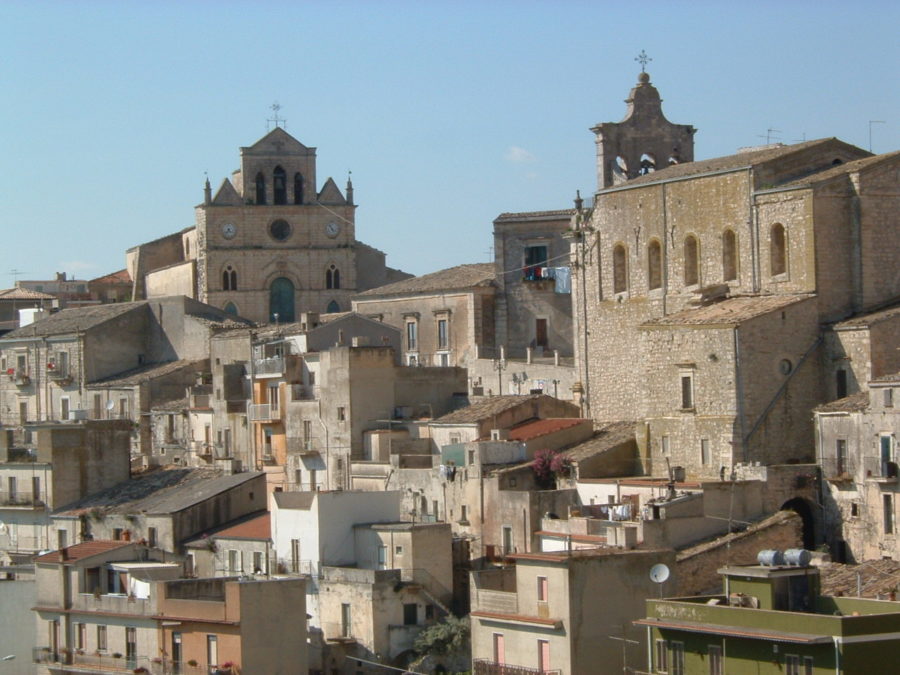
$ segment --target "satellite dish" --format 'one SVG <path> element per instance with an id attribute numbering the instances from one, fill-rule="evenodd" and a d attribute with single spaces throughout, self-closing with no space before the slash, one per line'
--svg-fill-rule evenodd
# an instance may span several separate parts
<path id="1" fill-rule="evenodd" d="M 111 411 L 115 408 L 115 404 L 113 400 L 109 400 L 106 405 L 106 410 Z"/>
<path id="2" fill-rule="evenodd" d="M 650 578 L 654 583 L 661 584 L 667 580 L 670 575 L 670 571 L 667 565 L 659 563 L 652 567 L 649 574 Z"/>

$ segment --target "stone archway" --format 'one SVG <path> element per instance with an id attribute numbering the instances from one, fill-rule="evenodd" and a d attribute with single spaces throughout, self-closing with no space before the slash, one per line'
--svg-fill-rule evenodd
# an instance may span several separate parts
<path id="1" fill-rule="evenodd" d="M 816 547 L 816 531 L 815 518 L 813 507 L 808 500 L 801 497 L 795 497 L 785 502 L 781 507 L 781 510 L 789 510 L 798 514 L 802 521 L 802 535 L 804 548 L 808 550 L 814 550 Z"/>

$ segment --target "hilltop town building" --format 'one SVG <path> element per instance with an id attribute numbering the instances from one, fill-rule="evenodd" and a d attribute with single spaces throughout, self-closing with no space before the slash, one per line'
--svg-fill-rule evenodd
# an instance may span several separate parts
<path id="1" fill-rule="evenodd" d="M 644 129 L 624 137 L 613 124 L 594 127 L 598 149 L 598 189 L 591 209 L 581 209 L 576 216 L 571 255 L 576 264 L 573 301 L 579 388 L 586 411 L 596 420 L 639 420 L 637 439 L 647 474 L 666 476 L 668 466 L 684 466 L 690 475 L 716 477 L 740 463 L 775 463 L 811 460 L 814 444 L 809 412 L 824 399 L 825 378 L 833 368 L 823 342 L 823 324 L 884 306 L 900 296 L 900 280 L 878 271 L 897 268 L 900 258 L 895 222 L 900 200 L 897 178 L 900 153 L 877 156 L 833 138 L 753 149 L 730 156 L 692 162 L 692 128 L 669 125 L 662 114 L 658 94 L 644 72 L 629 99 L 628 129 Z M 624 159 L 623 182 L 617 182 L 616 156 Z"/>
<path id="2" fill-rule="evenodd" d="M 252 146 L 241 148 L 241 168 L 224 180 L 214 196 L 207 180 L 203 203 L 196 207 L 196 226 L 128 250 L 127 269 L 134 282 L 134 298 L 148 298 L 181 293 L 258 322 L 292 322 L 303 312 L 327 313 L 348 310 L 353 294 L 410 276 L 385 266 L 385 254 L 357 240 L 352 184 L 348 181 L 344 194 L 330 177 L 317 189 L 316 149 L 304 145 L 278 126 Z"/>

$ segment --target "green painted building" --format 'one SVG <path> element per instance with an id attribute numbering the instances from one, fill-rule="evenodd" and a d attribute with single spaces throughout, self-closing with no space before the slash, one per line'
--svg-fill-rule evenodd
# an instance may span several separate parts
<path id="1" fill-rule="evenodd" d="M 648 647 L 644 661 L 635 672 L 672 675 L 806 675 L 882 673 L 900 672 L 900 603 L 848 597 L 821 596 L 818 568 L 809 566 L 755 565 L 719 569 L 724 578 L 724 595 L 647 600 L 647 617 L 634 623 L 647 629 Z"/>

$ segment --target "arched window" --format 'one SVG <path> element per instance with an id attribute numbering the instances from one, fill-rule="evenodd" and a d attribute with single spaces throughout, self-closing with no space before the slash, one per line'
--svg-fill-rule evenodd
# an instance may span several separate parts
<path id="1" fill-rule="evenodd" d="M 645 153 L 641 155 L 640 163 L 640 167 L 639 171 L 640 175 L 645 175 L 652 172 L 656 171 L 656 160 L 650 155 Z"/>
<path id="2" fill-rule="evenodd" d="M 326 309 L 326 313 L 335 313 L 340 312 L 340 307 L 336 300 L 332 300 L 328 305 Z"/>
<path id="3" fill-rule="evenodd" d="M 277 205 L 283 205 L 287 204 L 287 193 L 286 174 L 283 168 L 278 165 L 273 172 L 273 203 Z"/>
<path id="4" fill-rule="evenodd" d="M 282 323 L 295 321 L 295 305 L 294 301 L 295 289 L 293 282 L 285 277 L 279 277 L 274 280 L 270 287 L 270 303 L 269 312 L 270 320 Z"/>
<path id="5" fill-rule="evenodd" d="M 238 312 L 236 307 L 233 302 L 228 302 L 224 307 L 225 312 L 231 315 L 237 316 Z"/>
<path id="6" fill-rule="evenodd" d="M 779 223 L 775 223 L 770 230 L 770 269 L 772 277 L 786 272 L 786 235 L 785 228 Z"/>
<path id="7" fill-rule="evenodd" d="M 737 246 L 735 233 L 731 229 L 727 229 L 723 232 L 722 239 L 722 251 L 723 277 L 724 281 L 732 281 L 737 280 Z"/>
<path id="8" fill-rule="evenodd" d="M 231 265 L 228 265 L 223 272 L 222 279 L 222 284 L 223 290 L 237 290 L 237 274 Z"/>
<path id="9" fill-rule="evenodd" d="M 299 172 L 294 174 L 294 195 L 293 193 L 294 200 L 294 204 L 303 204 L 303 184 L 304 186 L 303 176 Z"/>
<path id="10" fill-rule="evenodd" d="M 614 247 L 613 254 L 613 289 L 614 293 L 619 293 L 627 290 L 626 250 L 623 244 L 618 244 Z"/>
<path id="11" fill-rule="evenodd" d="M 326 289 L 340 289 L 340 272 L 333 263 L 326 271 Z"/>
<path id="12" fill-rule="evenodd" d="M 262 172 L 261 172 L 256 175 L 255 182 L 255 189 L 256 195 L 255 204 L 266 204 L 266 190 L 265 177 Z"/>
<path id="13" fill-rule="evenodd" d="M 660 288 L 662 285 L 662 255 L 660 242 L 654 238 L 648 245 L 648 288 L 651 290 Z"/>
<path id="14" fill-rule="evenodd" d="M 697 238 L 692 235 L 688 235 L 684 241 L 684 283 L 688 286 L 699 284 L 698 247 Z"/>

